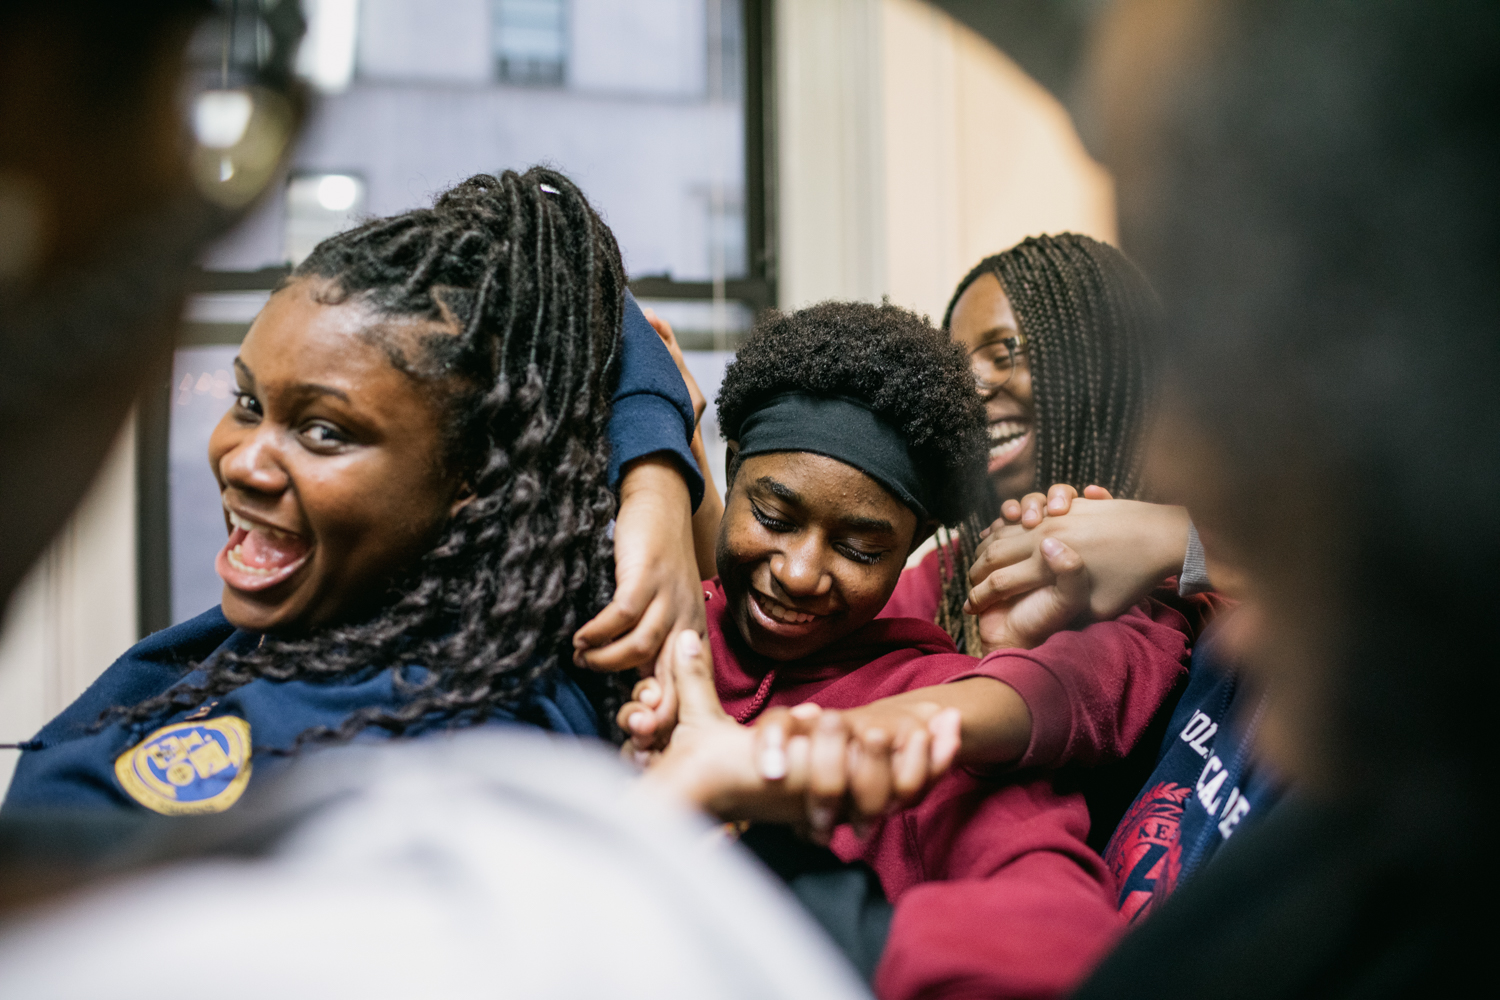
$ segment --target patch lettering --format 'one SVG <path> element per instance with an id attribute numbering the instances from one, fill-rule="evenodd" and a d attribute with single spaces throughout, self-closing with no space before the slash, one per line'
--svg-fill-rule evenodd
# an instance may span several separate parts
<path id="1" fill-rule="evenodd" d="M 240 797 L 249 781 L 251 770 L 250 726 L 247 721 L 233 715 L 218 718 L 179 722 L 159 728 L 140 743 L 122 753 L 115 761 L 115 774 L 124 792 L 143 806 L 163 815 L 187 815 L 217 813 L 229 809 Z"/>

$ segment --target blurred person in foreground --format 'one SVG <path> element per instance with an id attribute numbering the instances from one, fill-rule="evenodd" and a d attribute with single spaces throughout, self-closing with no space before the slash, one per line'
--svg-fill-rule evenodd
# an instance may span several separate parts
<path id="1" fill-rule="evenodd" d="M 1096 53 L 1096 141 L 1119 182 L 1123 238 L 1157 283 L 1171 316 L 1165 347 L 1177 401 L 1160 422 L 1153 457 L 1163 488 L 1188 504 L 1207 553 L 1244 573 L 1230 637 L 1249 680 L 1266 693 L 1257 750 L 1295 789 L 1257 825 L 1238 836 L 1106 958 L 1079 996 L 1374 996 L 1453 992 L 1482 973 L 1474 899 L 1487 900 L 1488 860 L 1480 855 L 1488 730 L 1461 707 L 1494 703 L 1494 671 L 1475 652 L 1491 644 L 1500 550 L 1500 419 L 1493 400 L 1499 379 L 1500 209 L 1492 185 L 1500 138 L 1500 11 L 1490 4 L 1171 3 L 1137 0 L 1112 12 Z M 1446 501 L 1465 505 L 1460 527 L 1434 510 Z"/>
<path id="2" fill-rule="evenodd" d="M 240 212 L 205 197 L 191 181 L 190 141 L 181 103 L 189 35 L 211 5 L 204 0 L 156 0 L 133 4 L 13 0 L 0 7 L 0 511 L 7 526 L 0 544 L 0 608 L 80 499 L 148 378 L 165 364 L 190 267 L 201 250 L 235 221 Z"/>

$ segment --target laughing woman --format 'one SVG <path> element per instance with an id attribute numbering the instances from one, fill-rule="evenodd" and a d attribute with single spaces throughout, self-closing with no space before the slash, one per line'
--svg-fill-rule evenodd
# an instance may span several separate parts
<path id="1" fill-rule="evenodd" d="M 980 528 L 999 513 L 1000 504 L 1056 484 L 1103 487 L 1116 497 L 1133 498 L 1140 492 L 1139 465 L 1146 402 L 1145 345 L 1155 318 L 1155 295 L 1138 269 L 1118 249 L 1085 236 L 1068 233 L 1034 237 L 978 263 L 958 285 L 944 317 L 944 329 L 969 351 L 971 367 L 985 401 L 991 446 L 987 465 L 995 504 L 955 532 L 951 544 L 929 554 L 921 565 L 906 572 L 883 616 L 937 619 L 964 650 L 979 654 L 974 618 L 962 613 Z"/>
<path id="2" fill-rule="evenodd" d="M 620 458 L 687 450 L 683 426 L 645 420 L 620 394 L 655 373 L 678 377 L 649 327 L 628 298 L 616 241 L 579 191 L 560 174 L 536 168 L 524 175 L 476 176 L 442 195 L 434 207 L 368 223 L 322 243 L 275 293 L 251 327 L 235 363 L 239 392 L 209 444 L 230 535 L 215 564 L 224 582 L 222 607 L 140 642 L 29 744 L 18 766 L 5 808 L 115 806 L 175 814 L 221 812 L 240 798 L 252 773 L 311 744 L 371 734 L 412 736 L 462 725 L 524 722 L 562 733 L 597 735 L 618 685 L 573 667 L 575 633 L 610 600 L 615 571 L 609 528 L 618 506 L 611 486 Z M 611 423 L 611 397 L 635 429 L 652 425 L 665 440 L 645 447 Z M 691 596 L 691 546 L 684 546 L 683 576 Z"/>

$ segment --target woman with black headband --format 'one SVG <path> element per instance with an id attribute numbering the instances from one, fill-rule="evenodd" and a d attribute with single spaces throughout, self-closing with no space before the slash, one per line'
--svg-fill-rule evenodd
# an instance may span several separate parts
<path id="1" fill-rule="evenodd" d="M 984 414 L 964 352 L 912 313 L 890 306 L 829 303 L 764 321 L 727 370 L 718 402 L 721 423 L 731 440 L 727 498 L 716 545 L 717 579 L 705 582 L 712 663 L 700 660 L 698 688 L 678 674 L 683 712 L 670 743 L 649 774 L 726 819 L 805 822 L 840 860 L 867 862 L 895 909 L 860 955 L 882 997 L 926 996 L 938 986 L 992 996 L 1055 994 L 1069 988 L 1120 926 L 1111 884 L 1085 843 L 1089 813 L 1081 795 L 1056 790 L 1049 776 L 1011 784 L 949 763 L 992 764 L 1027 758 L 1043 767 L 1062 754 L 1088 755 L 1090 734 L 1033 748 L 1022 688 L 1063 668 L 1061 660 L 1135 665 L 1146 720 L 1184 670 L 1186 635 L 1180 619 L 1144 615 L 1096 624 L 1032 652 L 1007 648 L 982 659 L 961 655 L 936 624 L 912 619 L 878 619 L 909 555 L 937 526 L 959 523 L 986 488 Z M 642 750 L 651 746 L 661 692 L 648 680 L 619 716 Z M 863 716 L 864 725 L 846 728 L 843 719 Z M 752 826 L 751 842 L 773 835 Z"/>

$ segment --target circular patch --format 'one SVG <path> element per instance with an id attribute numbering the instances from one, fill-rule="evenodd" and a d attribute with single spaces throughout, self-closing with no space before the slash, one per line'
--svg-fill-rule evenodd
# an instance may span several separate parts
<path id="1" fill-rule="evenodd" d="M 244 791 L 251 773 L 250 727 L 247 721 L 234 715 L 170 725 L 158 729 L 139 744 L 118 756 L 114 771 L 124 791 L 145 807 L 165 815 L 220 813 L 233 805 Z"/>

